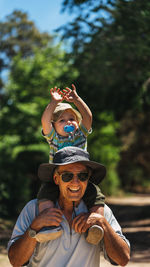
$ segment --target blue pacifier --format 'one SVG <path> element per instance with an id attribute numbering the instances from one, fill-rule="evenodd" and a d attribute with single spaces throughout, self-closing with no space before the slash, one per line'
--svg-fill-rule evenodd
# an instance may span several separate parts
<path id="1" fill-rule="evenodd" d="M 73 125 L 66 125 L 64 126 L 64 130 L 66 133 L 70 133 L 74 131 L 75 130 L 75 126 Z"/>

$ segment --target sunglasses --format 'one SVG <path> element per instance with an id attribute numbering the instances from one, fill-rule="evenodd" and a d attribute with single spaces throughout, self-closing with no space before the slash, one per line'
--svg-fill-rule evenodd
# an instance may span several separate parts
<path id="1" fill-rule="evenodd" d="M 71 172 L 66 172 L 60 173 L 57 171 L 61 178 L 63 182 L 68 182 L 72 180 L 75 174 Z M 89 178 L 89 172 L 80 172 L 76 174 L 76 175 L 81 182 L 87 181 Z"/>

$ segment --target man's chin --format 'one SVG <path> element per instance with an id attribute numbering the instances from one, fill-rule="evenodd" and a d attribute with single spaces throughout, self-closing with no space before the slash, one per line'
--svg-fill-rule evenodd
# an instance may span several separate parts
<path id="1" fill-rule="evenodd" d="M 69 196 L 69 198 L 68 199 L 73 202 L 80 202 L 83 196 L 81 195 L 79 196 Z"/>

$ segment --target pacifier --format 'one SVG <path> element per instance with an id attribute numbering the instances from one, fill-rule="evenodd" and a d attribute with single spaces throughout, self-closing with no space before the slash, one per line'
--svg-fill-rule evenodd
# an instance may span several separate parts
<path id="1" fill-rule="evenodd" d="M 74 134 L 75 128 L 75 126 L 73 125 L 65 125 L 64 127 L 64 131 L 69 134 L 68 137 L 70 140 L 72 139 Z"/>
<path id="2" fill-rule="evenodd" d="M 75 130 L 75 126 L 73 125 L 65 125 L 64 127 L 64 131 L 67 133 L 71 133 Z"/>

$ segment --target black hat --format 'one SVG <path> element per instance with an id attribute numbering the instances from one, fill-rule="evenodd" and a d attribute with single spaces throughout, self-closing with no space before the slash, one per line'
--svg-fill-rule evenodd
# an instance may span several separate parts
<path id="1" fill-rule="evenodd" d="M 39 166 L 38 173 L 40 180 L 45 181 L 53 181 L 53 173 L 54 169 L 58 166 L 70 164 L 75 163 L 81 163 L 86 166 L 89 167 L 93 171 L 89 180 L 95 184 L 99 184 L 102 181 L 106 174 L 106 168 L 102 164 L 92 161 L 90 161 L 89 157 L 89 153 L 80 148 L 72 146 L 68 146 L 57 151 L 55 154 L 53 159 L 53 163 L 44 163 Z"/>

